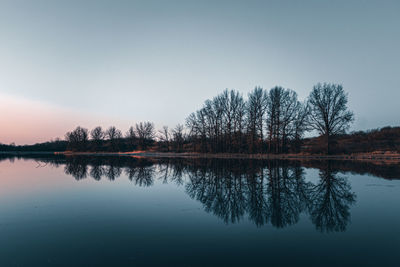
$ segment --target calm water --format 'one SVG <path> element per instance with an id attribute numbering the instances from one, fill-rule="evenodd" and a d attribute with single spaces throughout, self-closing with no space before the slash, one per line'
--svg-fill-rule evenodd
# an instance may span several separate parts
<path id="1" fill-rule="evenodd" d="M 400 266 L 400 165 L 390 165 L 329 161 L 300 162 L 248 160 L 141 159 L 124 157 L 49 157 L 11 158 L 0 156 L 0 266 L 141 266 L 145 265 L 198 266 L 275 266 L 280 265 L 299 266 Z"/>

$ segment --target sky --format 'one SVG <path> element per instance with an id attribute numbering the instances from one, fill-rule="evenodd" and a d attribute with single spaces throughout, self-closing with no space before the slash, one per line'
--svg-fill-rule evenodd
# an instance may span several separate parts
<path id="1" fill-rule="evenodd" d="M 165 125 L 172 127 L 183 122 L 190 113 L 200 108 L 205 100 L 213 97 L 227 88 L 239 90 L 245 97 L 256 85 L 268 89 L 277 85 L 296 90 L 301 101 L 306 98 L 315 84 L 319 82 L 341 83 L 349 96 L 349 107 L 355 114 L 355 121 L 350 130 L 363 130 L 391 125 L 400 125 L 399 107 L 400 91 L 400 1 L 233 1 L 150 1 L 74 1 L 41 1 L 0 0 L 0 143 L 32 144 L 64 136 L 66 132 L 80 125 L 89 129 L 99 125 L 106 127 L 114 125 L 124 131 L 139 121 L 153 121 L 158 129 Z"/>

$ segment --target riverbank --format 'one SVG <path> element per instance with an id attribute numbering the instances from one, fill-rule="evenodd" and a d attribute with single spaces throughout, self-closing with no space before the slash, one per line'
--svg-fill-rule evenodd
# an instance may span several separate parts
<path id="1" fill-rule="evenodd" d="M 171 152 L 143 151 L 119 152 L 74 152 L 70 151 L 56 152 L 20 152 L 17 151 L 13 152 L 0 152 L 0 154 L 5 154 L 18 156 L 29 155 L 54 155 L 77 156 L 119 156 L 142 157 L 169 158 L 208 158 L 231 159 L 276 159 L 299 160 L 342 160 L 375 161 L 384 161 L 396 163 L 400 163 L 400 153 L 390 152 L 357 153 L 357 154 L 328 155 L 320 154 L 256 154 L 234 153 L 203 153 L 185 152 L 181 153 Z"/>
<path id="2" fill-rule="evenodd" d="M 201 153 L 185 152 L 181 153 L 171 152 L 142 151 L 124 152 L 75 152 L 67 151 L 65 152 L 57 152 L 54 154 L 61 154 L 69 156 L 77 155 L 98 156 L 123 156 L 146 157 L 159 157 L 182 158 L 199 158 L 244 159 L 282 159 L 305 160 L 325 160 L 329 159 L 336 160 L 368 160 L 391 161 L 400 162 L 400 153 L 384 152 L 366 153 L 358 154 L 336 155 L 310 154 L 255 154 L 233 153 Z"/>

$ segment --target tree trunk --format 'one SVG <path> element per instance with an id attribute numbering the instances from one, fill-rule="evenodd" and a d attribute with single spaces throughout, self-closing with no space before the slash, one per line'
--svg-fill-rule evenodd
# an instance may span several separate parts
<path id="1" fill-rule="evenodd" d="M 330 138 L 329 134 L 330 133 L 326 134 L 326 145 L 327 147 L 326 146 L 327 150 L 327 155 L 330 155 Z"/>

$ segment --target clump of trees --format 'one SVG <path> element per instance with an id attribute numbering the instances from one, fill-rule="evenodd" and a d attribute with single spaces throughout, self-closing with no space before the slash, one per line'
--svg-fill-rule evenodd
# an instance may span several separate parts
<path id="1" fill-rule="evenodd" d="M 136 124 L 136 133 L 141 149 L 147 149 L 154 142 L 155 136 L 155 131 L 154 124 L 149 122 L 141 122 L 138 124 Z"/>
<path id="2" fill-rule="evenodd" d="M 277 86 L 269 90 L 258 87 L 251 91 L 246 98 L 236 90 L 226 90 L 212 99 L 205 101 L 202 108 L 194 112 L 187 117 L 185 126 L 179 124 L 171 130 L 166 126 L 156 133 L 153 122 L 142 122 L 130 127 L 125 135 L 113 125 L 104 131 L 100 126 L 89 131 L 81 126 L 66 134 L 69 149 L 79 151 L 89 150 L 100 151 L 126 151 L 139 149 L 143 150 L 154 149 L 167 152 L 171 151 L 178 152 L 188 151 L 210 153 L 276 153 L 301 152 L 304 134 L 308 131 L 315 131 L 324 138 L 324 152 L 330 153 L 332 144 L 337 136 L 345 133 L 354 119 L 354 115 L 347 107 L 348 98 L 341 85 L 329 83 L 316 84 L 305 102 L 299 100 L 296 91 Z"/>
<path id="3" fill-rule="evenodd" d="M 124 137 L 122 132 L 114 126 L 111 126 L 104 131 L 100 125 L 96 127 L 89 132 L 88 130 L 79 126 L 71 132 L 66 133 L 65 138 L 68 143 L 67 148 L 68 150 L 77 151 L 109 151 L 113 152 L 120 151 L 130 151 L 138 149 L 146 149 L 151 146 L 152 146 L 155 141 L 155 137 L 154 124 L 149 122 L 141 122 L 135 125 L 135 127 L 131 126 Z"/>
<path id="4" fill-rule="evenodd" d="M 329 148 L 333 137 L 346 131 L 349 127 L 354 118 L 353 112 L 347 110 L 347 96 L 341 85 L 326 83 L 315 85 L 307 101 L 303 102 L 299 101 L 295 91 L 277 86 L 268 91 L 257 86 L 248 96 L 246 101 L 239 92 L 233 90 L 224 92 L 211 100 L 206 101 L 201 109 L 193 113 L 187 118 L 186 123 L 189 130 L 190 139 L 193 144 L 191 148 L 195 151 L 219 153 L 217 152 L 275 153 L 300 152 L 303 137 L 305 132 L 313 130 L 326 137 L 326 153 L 330 152 Z"/>
<path id="5" fill-rule="evenodd" d="M 79 126 L 74 130 L 65 134 L 65 138 L 68 142 L 68 147 L 72 150 L 86 150 L 89 136 L 88 129 Z"/>

